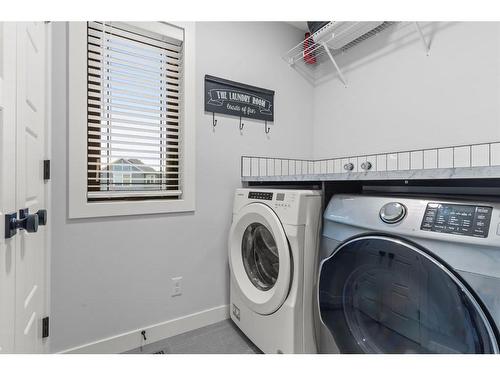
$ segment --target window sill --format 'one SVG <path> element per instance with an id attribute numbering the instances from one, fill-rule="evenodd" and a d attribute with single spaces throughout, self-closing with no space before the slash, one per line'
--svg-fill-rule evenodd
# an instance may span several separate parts
<path id="1" fill-rule="evenodd" d="M 106 217 L 155 214 L 190 212 L 195 211 L 195 204 L 189 200 L 159 200 L 133 201 L 94 202 L 86 202 L 81 205 L 69 205 L 69 219 Z"/>

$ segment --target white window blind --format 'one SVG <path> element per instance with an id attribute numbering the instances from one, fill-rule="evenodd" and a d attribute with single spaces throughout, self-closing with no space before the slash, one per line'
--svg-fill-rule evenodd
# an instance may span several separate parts
<path id="1" fill-rule="evenodd" d="M 87 197 L 89 201 L 116 199 L 177 199 L 181 197 L 181 186 L 182 94 L 182 41 L 122 23 L 106 22 L 87 22 L 88 56 L 88 88 L 87 92 L 88 124 L 88 172 Z"/>

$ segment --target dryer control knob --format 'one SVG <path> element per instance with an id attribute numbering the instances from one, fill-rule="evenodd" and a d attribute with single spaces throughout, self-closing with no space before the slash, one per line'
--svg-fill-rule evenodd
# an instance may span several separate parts
<path id="1" fill-rule="evenodd" d="M 396 202 L 391 202 L 384 205 L 381 209 L 379 214 L 382 221 L 389 224 L 394 224 L 400 222 L 405 216 L 407 212 L 406 208 L 403 204 Z"/>

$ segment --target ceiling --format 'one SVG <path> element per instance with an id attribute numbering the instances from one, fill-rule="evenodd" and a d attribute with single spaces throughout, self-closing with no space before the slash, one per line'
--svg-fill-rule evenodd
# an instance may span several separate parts
<path id="1" fill-rule="evenodd" d="M 285 23 L 287 23 L 305 32 L 307 32 L 309 31 L 307 25 L 307 21 L 288 21 Z"/>

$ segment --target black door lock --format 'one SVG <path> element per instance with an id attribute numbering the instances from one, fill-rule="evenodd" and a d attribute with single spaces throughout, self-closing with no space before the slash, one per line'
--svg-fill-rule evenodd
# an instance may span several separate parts
<path id="1" fill-rule="evenodd" d="M 19 210 L 19 220 L 17 217 L 17 213 L 7 214 L 5 216 L 5 238 L 7 239 L 12 237 L 16 234 L 18 229 L 26 230 L 29 233 L 33 233 L 38 231 L 38 225 L 46 225 L 47 221 L 47 212 L 43 209 L 34 214 L 29 214 L 28 208 Z"/>

